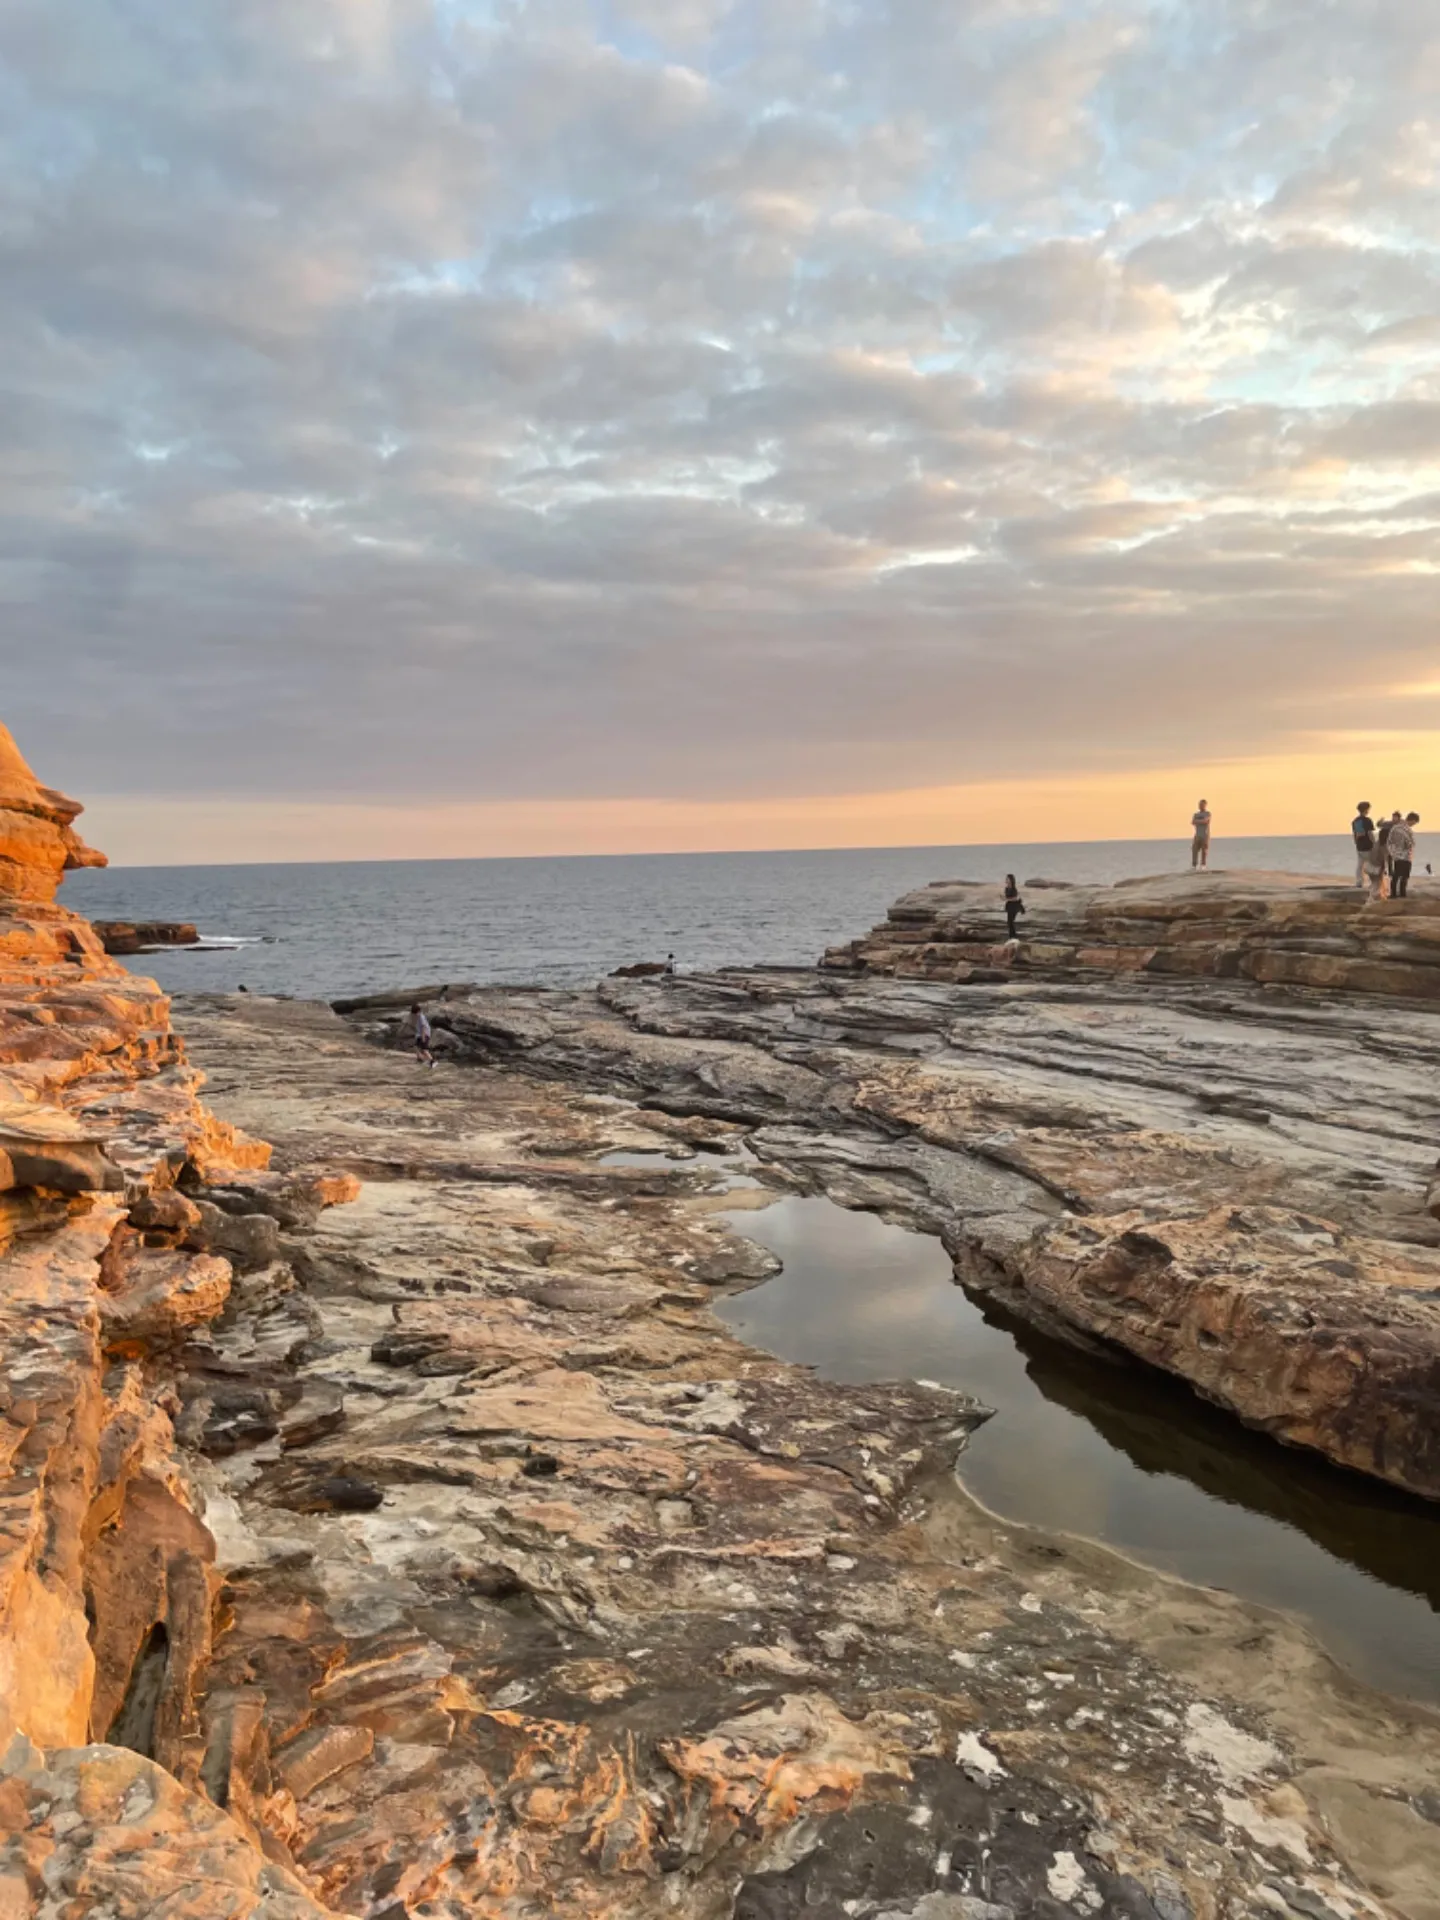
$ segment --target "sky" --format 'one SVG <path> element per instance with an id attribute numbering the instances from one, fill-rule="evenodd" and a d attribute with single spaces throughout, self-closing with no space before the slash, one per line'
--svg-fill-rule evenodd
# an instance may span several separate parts
<path id="1" fill-rule="evenodd" d="M 175 0 L 7 0 L 0 25 L 0 712 L 41 777 L 88 800 L 87 832 L 121 862 L 418 856 L 1181 836 L 1202 793 L 1221 833 L 1343 831 L 1362 788 L 1379 808 L 1440 806 L 1440 9 L 1414 0 Z"/>

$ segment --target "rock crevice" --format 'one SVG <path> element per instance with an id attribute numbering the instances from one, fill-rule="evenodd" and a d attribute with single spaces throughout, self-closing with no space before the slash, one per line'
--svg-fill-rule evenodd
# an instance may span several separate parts
<path id="1" fill-rule="evenodd" d="M 156 986 L 122 971 L 53 896 L 64 866 L 84 860 L 71 804 L 40 788 L 0 739 L 0 1414 L 0 1911 L 10 1915 L 191 1920 L 529 1920 L 552 1912 L 598 1920 L 1155 1920 L 1438 1920 L 1440 1738 L 1424 1717 L 1351 1686 L 1290 1623 L 1219 1596 L 1179 1589 L 1099 1552 L 1005 1528 L 961 1499 L 948 1472 L 986 1409 L 940 1387 L 829 1383 L 742 1346 L 708 1309 L 717 1287 L 752 1285 L 773 1266 L 719 1219 L 738 1200 L 721 1173 L 745 1124 L 770 1183 L 832 1182 L 853 1203 L 940 1219 L 1012 1279 L 1031 1244 L 1064 1270 L 1130 1268 L 1099 1290 L 1117 1311 L 1157 1272 L 1204 1254 L 1156 1218 L 1149 1197 L 1189 1161 L 1120 1125 L 1112 1082 L 1057 1109 L 1053 1088 L 923 1074 L 964 1046 L 965 1015 L 933 989 L 758 975 L 683 985 L 611 982 L 603 997 L 454 993 L 435 1024 L 470 1067 L 423 1074 L 324 1008 L 251 997 L 185 1006 L 189 1059 Z M 1254 1189 L 1229 1201 L 1302 1260 L 1324 1262 L 1229 1136 L 1213 1136 Z M 1358 1191 L 1346 1234 L 1388 1218 L 1417 1263 L 1430 1254 L 1423 1209 L 1395 1209 L 1385 1181 Z M 1135 1133 L 1123 1219 L 1091 1203 Z M 1373 1137 L 1397 1168 L 1415 1151 L 1375 1113 Z M 202 1065 L 225 1069 L 220 1116 L 200 1101 Z M 1146 1047 L 1114 1037 L 1144 1083 Z"/>

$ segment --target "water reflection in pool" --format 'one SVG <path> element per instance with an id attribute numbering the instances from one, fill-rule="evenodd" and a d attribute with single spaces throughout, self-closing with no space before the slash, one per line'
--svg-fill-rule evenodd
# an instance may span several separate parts
<path id="1" fill-rule="evenodd" d="M 1418 1698 L 1440 1700 L 1440 1515 L 1427 1505 L 1248 1431 L 1177 1384 L 1143 1367 L 1084 1355 L 970 1299 L 955 1282 L 941 1243 L 823 1199 L 786 1197 L 765 1210 L 730 1216 L 734 1227 L 780 1256 L 785 1270 L 770 1283 L 716 1303 L 722 1319 L 749 1342 L 841 1381 L 922 1378 L 965 1389 L 997 1409 L 997 1416 L 975 1435 L 961 1463 L 961 1479 L 988 1507 L 1017 1521 L 1105 1541 L 1156 1567 L 1305 1615 L 1333 1654 L 1372 1683 Z"/>

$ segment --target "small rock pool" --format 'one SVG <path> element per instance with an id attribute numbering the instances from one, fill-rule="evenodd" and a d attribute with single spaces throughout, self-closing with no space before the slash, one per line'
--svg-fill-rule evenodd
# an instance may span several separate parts
<path id="1" fill-rule="evenodd" d="M 996 1409 L 996 1416 L 975 1434 L 959 1465 L 962 1482 L 988 1508 L 1014 1521 L 1100 1540 L 1149 1565 L 1304 1616 L 1330 1652 L 1354 1673 L 1389 1691 L 1429 1702 L 1440 1700 L 1440 1511 L 1249 1431 L 1172 1380 L 1124 1359 L 1101 1359 L 1048 1338 L 962 1291 L 940 1242 L 822 1198 L 792 1197 L 727 1217 L 735 1230 L 778 1255 L 784 1271 L 755 1290 L 717 1300 L 716 1312 L 739 1336 L 758 1347 L 838 1380 L 926 1379 L 964 1389 Z"/>

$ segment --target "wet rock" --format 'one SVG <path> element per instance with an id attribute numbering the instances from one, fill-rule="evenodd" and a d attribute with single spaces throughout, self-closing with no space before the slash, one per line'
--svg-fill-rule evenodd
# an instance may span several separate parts
<path id="1" fill-rule="evenodd" d="M 192 946 L 199 942 L 200 937 L 195 924 L 182 922 L 139 922 L 95 921 L 93 927 L 107 954 L 120 955 L 136 955 L 152 949 L 174 946 Z"/>
<path id="2" fill-rule="evenodd" d="M 685 1263 L 683 1270 L 688 1276 L 706 1286 L 742 1288 L 758 1286 L 782 1271 L 782 1263 L 778 1257 L 755 1242 L 737 1241 L 732 1244 L 695 1257 Z"/>

